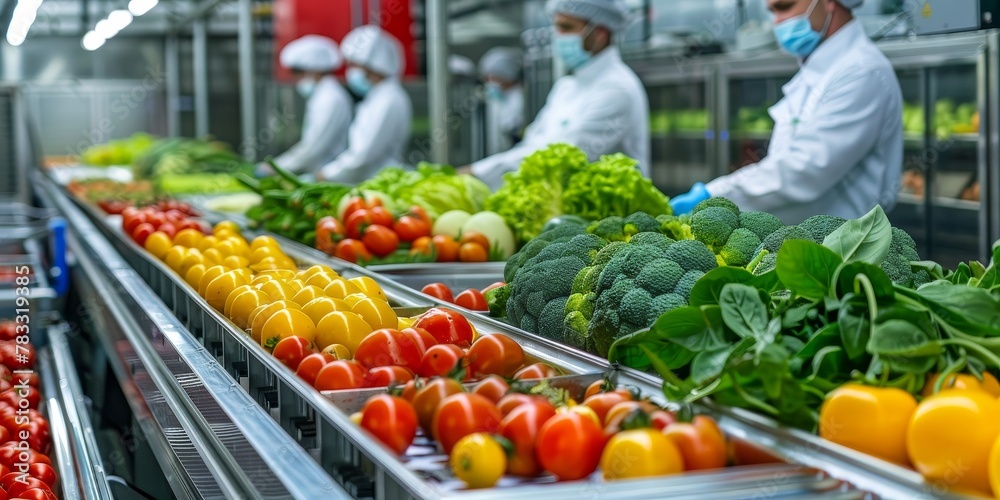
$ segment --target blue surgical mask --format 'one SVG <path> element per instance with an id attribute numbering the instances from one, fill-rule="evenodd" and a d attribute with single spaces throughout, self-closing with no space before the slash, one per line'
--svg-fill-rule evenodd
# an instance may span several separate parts
<path id="1" fill-rule="evenodd" d="M 311 78 L 303 78 L 297 82 L 296 87 L 297 91 L 302 97 L 307 99 L 311 97 L 315 90 L 316 84 L 317 86 L 317 81 Z"/>
<path id="2" fill-rule="evenodd" d="M 818 32 L 813 29 L 809 18 L 819 1 L 813 0 L 805 14 L 790 18 L 774 26 L 774 34 L 781 48 L 791 55 L 801 58 L 806 58 L 815 50 L 822 41 L 832 19 L 828 15 L 822 32 Z"/>
<path id="3" fill-rule="evenodd" d="M 487 82 L 485 85 L 485 89 L 488 100 L 492 101 L 501 102 L 505 99 L 505 95 L 503 90 L 500 84 L 495 82 Z"/>
<path id="4" fill-rule="evenodd" d="M 346 73 L 346 83 L 351 90 L 362 97 L 366 96 L 371 90 L 373 86 L 363 69 L 356 67 L 350 67 Z"/>
<path id="5" fill-rule="evenodd" d="M 572 33 L 568 34 L 556 33 L 553 40 L 553 50 L 555 56 L 564 62 L 569 70 L 576 70 L 588 62 L 592 58 L 592 54 L 584 48 L 584 40 L 589 34 L 591 30 L 587 29 L 584 33 Z"/>

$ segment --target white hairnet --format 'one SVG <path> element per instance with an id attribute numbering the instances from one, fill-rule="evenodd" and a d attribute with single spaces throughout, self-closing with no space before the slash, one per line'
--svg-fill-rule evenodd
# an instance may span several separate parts
<path id="1" fill-rule="evenodd" d="M 395 38 L 378 27 L 373 25 L 366 25 L 352 30 L 343 40 L 341 46 L 343 54 L 348 62 L 361 66 L 387 77 L 399 76 L 403 70 L 402 49 L 401 45 Z"/>
<path id="2" fill-rule="evenodd" d="M 306 35 L 287 44 L 280 53 L 280 62 L 283 67 L 296 70 L 322 72 L 330 72 L 339 69 L 343 63 L 343 59 L 336 43 L 331 39 L 317 35 Z"/>
<path id="3" fill-rule="evenodd" d="M 466 57 L 454 54 L 449 56 L 448 63 L 449 69 L 452 74 L 456 76 L 470 77 L 475 78 L 475 65 L 472 60 Z"/>
<path id="4" fill-rule="evenodd" d="M 623 0 L 548 0 L 547 9 L 550 15 L 563 14 L 586 20 L 593 24 L 604 27 L 615 33 L 622 31 L 626 26 L 629 11 Z"/>
<path id="5" fill-rule="evenodd" d="M 498 47 L 488 50 L 480 60 L 479 67 L 480 76 L 484 77 L 491 76 L 512 82 L 516 82 L 521 80 L 522 65 L 522 57 L 521 50 L 515 48 L 501 47 Z"/>
<path id="6" fill-rule="evenodd" d="M 837 0 L 840 4 L 849 9 L 854 9 L 860 7 L 864 0 Z"/>

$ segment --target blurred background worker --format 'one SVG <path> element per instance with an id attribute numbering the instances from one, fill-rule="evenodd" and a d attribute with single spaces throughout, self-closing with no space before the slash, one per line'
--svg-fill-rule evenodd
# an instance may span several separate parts
<path id="1" fill-rule="evenodd" d="M 623 63 L 619 49 L 614 40 L 615 35 L 623 33 L 627 23 L 628 9 L 622 0 L 550 0 L 546 8 L 553 17 L 554 32 L 553 51 L 569 72 L 555 83 L 545 105 L 525 132 L 523 142 L 507 151 L 481 160 L 471 165 L 471 172 L 494 189 L 500 186 L 503 174 L 516 170 L 524 157 L 551 144 L 563 142 L 573 144 L 586 152 L 593 162 L 604 154 L 622 153 L 637 160 L 644 175 L 649 176 L 649 107 L 647 95 L 637 75 Z"/>
<path id="2" fill-rule="evenodd" d="M 300 141 L 273 161 L 280 167 L 298 174 L 312 174 L 315 170 L 333 160 L 348 148 L 348 133 L 353 113 L 353 101 L 348 93 L 331 73 L 337 71 L 343 65 L 343 59 L 336 43 L 328 38 L 316 35 L 306 35 L 287 44 L 280 53 L 280 64 L 290 70 L 296 81 L 296 90 L 306 101 L 306 106 Z M 269 172 L 270 167 L 261 165 L 260 172 Z"/>
<path id="3" fill-rule="evenodd" d="M 498 47 L 490 50 L 481 58 L 479 65 L 479 75 L 485 83 L 487 101 L 486 114 L 487 119 L 486 140 L 486 154 L 495 154 L 509 149 L 520 141 L 524 126 L 525 103 L 522 82 L 522 52 L 516 48 Z"/>
<path id="4" fill-rule="evenodd" d="M 403 70 L 402 48 L 396 39 L 376 26 L 361 26 L 350 32 L 342 42 L 342 52 L 348 64 L 346 77 L 348 88 L 362 99 L 355 111 L 355 116 L 349 132 L 348 148 L 333 161 L 323 166 L 317 174 L 317 180 L 355 184 L 372 176 L 385 166 L 404 166 L 402 159 L 404 151 L 409 143 L 412 113 L 412 105 L 400 82 L 400 76 Z"/>
<path id="5" fill-rule="evenodd" d="M 799 58 L 801 70 L 782 90 L 785 97 L 769 110 L 775 124 L 767 158 L 734 173 L 714 180 L 707 185 L 697 183 L 691 191 L 670 201 L 677 213 L 687 213 L 701 200 L 713 196 L 728 197 L 743 209 L 772 212 L 788 224 L 796 224 L 815 214 L 829 214 L 851 219 L 862 216 L 879 203 L 888 211 L 894 206 L 902 174 L 903 139 L 901 90 L 895 73 L 889 61 L 870 39 L 852 13 L 864 0 L 767 0 L 775 19 L 774 33 L 782 49 Z"/>

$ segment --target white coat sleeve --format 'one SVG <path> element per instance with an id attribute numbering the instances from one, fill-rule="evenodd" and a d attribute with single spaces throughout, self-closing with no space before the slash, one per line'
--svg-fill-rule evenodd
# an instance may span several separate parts
<path id="1" fill-rule="evenodd" d="M 355 183 L 360 181 L 364 171 L 373 166 L 375 162 L 394 146 L 393 142 L 401 139 L 391 134 L 383 133 L 393 118 L 393 99 L 377 99 L 358 107 L 354 122 L 350 127 L 348 149 L 334 160 L 321 168 L 319 172 L 324 180 L 330 182 Z"/>
<path id="2" fill-rule="evenodd" d="M 728 198 L 746 210 L 769 211 L 789 205 L 815 201 L 835 185 L 871 151 L 887 119 L 885 115 L 890 106 L 881 96 L 889 95 L 888 87 L 896 84 L 876 70 L 860 70 L 845 75 L 829 85 L 827 93 L 819 97 L 811 121 L 797 124 L 783 153 L 765 157 L 762 161 L 710 182 L 706 187 L 711 195 Z"/>
<path id="3" fill-rule="evenodd" d="M 627 115 L 629 104 L 626 90 L 616 87 L 608 87 L 595 94 L 589 105 L 577 112 L 574 119 L 569 123 L 559 142 L 564 142 L 575 145 L 586 153 L 591 161 L 597 161 L 601 155 L 613 153 L 609 148 L 622 142 L 622 137 L 628 133 L 636 133 L 632 124 L 627 123 L 623 117 Z"/>
<path id="4" fill-rule="evenodd" d="M 493 155 L 473 163 L 471 167 L 473 175 L 495 190 L 499 188 L 502 183 L 503 174 L 517 170 L 523 159 L 533 153 L 540 145 L 536 147 L 537 137 L 546 135 L 540 128 L 540 124 L 545 122 L 545 116 L 549 109 L 548 103 L 539 112 L 534 122 L 526 129 L 523 141 L 509 150 Z"/>
<path id="5" fill-rule="evenodd" d="M 340 137 L 347 133 L 351 122 L 351 102 L 338 103 L 335 99 L 329 99 L 310 110 L 310 115 L 306 118 L 312 122 L 304 127 L 305 133 L 301 140 L 287 151 L 273 160 L 276 164 L 284 169 L 297 174 L 309 173 L 320 167 L 320 163 Z"/>

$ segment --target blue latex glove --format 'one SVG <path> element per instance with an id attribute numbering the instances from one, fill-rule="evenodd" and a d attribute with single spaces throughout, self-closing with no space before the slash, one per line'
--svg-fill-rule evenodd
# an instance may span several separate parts
<path id="1" fill-rule="evenodd" d="M 694 184 L 690 191 L 686 193 L 670 199 L 670 203 L 675 215 L 689 214 L 696 205 L 702 201 L 709 199 L 711 196 L 704 183 L 699 182 Z"/>

